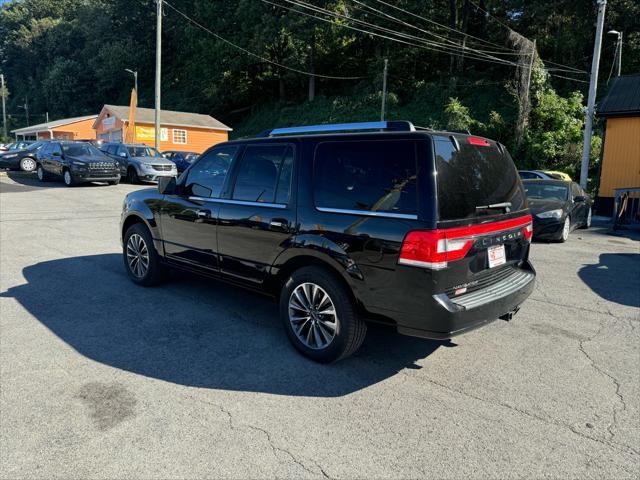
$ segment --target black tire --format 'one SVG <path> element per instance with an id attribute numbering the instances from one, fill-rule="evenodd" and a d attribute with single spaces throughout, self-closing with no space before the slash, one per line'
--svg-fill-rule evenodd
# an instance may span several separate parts
<path id="1" fill-rule="evenodd" d="M 367 330 L 366 323 L 358 314 L 354 299 L 348 289 L 336 274 L 325 268 L 314 266 L 310 266 L 294 271 L 286 281 L 281 291 L 280 300 L 280 315 L 289 339 L 296 349 L 304 355 L 313 360 L 322 363 L 336 362 L 353 354 L 361 345 L 364 340 Z M 295 334 L 289 315 L 290 308 L 289 303 L 295 289 L 305 283 L 312 283 L 320 287 L 329 296 L 337 315 L 335 335 L 330 343 L 324 348 L 318 349 L 310 348 Z"/>
<path id="2" fill-rule="evenodd" d="M 120 179 L 116 180 L 110 181 L 107 181 L 108 185 L 118 185 L 120 183 Z"/>
<path id="3" fill-rule="evenodd" d="M 45 182 L 49 181 L 49 175 L 44 170 L 41 165 L 38 165 L 36 169 L 37 176 L 39 181 L 41 182 Z"/>
<path id="4" fill-rule="evenodd" d="M 68 187 L 72 187 L 77 185 L 77 183 L 72 174 L 70 170 L 64 168 L 63 173 L 63 183 Z"/>
<path id="5" fill-rule="evenodd" d="M 125 268 L 130 279 L 135 283 L 142 286 L 153 286 L 162 283 L 166 278 L 167 270 L 166 266 L 162 264 L 160 256 L 156 250 L 150 233 L 147 227 L 140 222 L 131 226 L 124 235 L 123 248 L 123 260 Z M 148 266 L 144 275 L 139 275 L 133 271 L 131 264 L 129 262 L 127 253 L 129 245 L 129 241 L 133 235 L 137 235 L 145 244 L 148 254 Z"/>
<path id="6" fill-rule="evenodd" d="M 136 169 L 133 167 L 129 167 L 127 171 L 127 181 L 131 184 L 139 184 L 140 182 Z"/>
<path id="7" fill-rule="evenodd" d="M 30 173 L 35 171 L 37 168 L 37 164 L 34 158 L 28 156 L 23 158 L 20 161 L 20 167 L 21 171 Z"/>

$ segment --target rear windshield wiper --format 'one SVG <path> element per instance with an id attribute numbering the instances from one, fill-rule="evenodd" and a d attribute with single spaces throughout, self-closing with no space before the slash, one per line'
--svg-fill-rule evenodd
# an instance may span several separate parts
<path id="1" fill-rule="evenodd" d="M 509 212 L 512 205 L 512 203 L 510 202 L 501 202 L 503 203 L 489 204 L 490 205 L 477 206 L 475 207 L 476 211 L 480 210 L 504 209 L 507 212 Z"/>

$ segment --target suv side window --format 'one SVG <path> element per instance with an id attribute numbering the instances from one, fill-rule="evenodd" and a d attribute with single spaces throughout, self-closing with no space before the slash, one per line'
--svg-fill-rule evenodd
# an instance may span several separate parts
<path id="1" fill-rule="evenodd" d="M 316 207 L 355 211 L 384 212 L 400 214 L 417 214 L 417 199 L 416 180 L 417 174 L 415 142 L 404 140 L 378 141 L 326 142 L 318 145 L 314 161 L 314 194 Z"/>
<path id="2" fill-rule="evenodd" d="M 293 160 L 293 147 L 285 145 L 251 145 L 246 147 L 238 172 L 233 191 L 232 199 L 238 200 L 256 202 L 273 203 L 278 197 L 278 203 L 287 203 L 290 196 L 290 189 Z"/>
<path id="3" fill-rule="evenodd" d="M 53 143 L 51 147 L 51 154 L 55 155 L 56 154 L 60 154 L 58 155 L 62 156 L 62 150 L 60 144 L 56 143 Z"/>
<path id="4" fill-rule="evenodd" d="M 123 152 L 128 158 L 128 153 L 126 147 L 122 145 L 118 145 L 116 148 L 116 154 L 120 157 Z"/>
<path id="5" fill-rule="evenodd" d="M 581 189 L 578 184 L 574 183 L 572 183 L 571 186 L 571 192 L 572 198 L 583 195 L 583 194 L 581 191 Z"/>
<path id="6" fill-rule="evenodd" d="M 207 198 L 219 198 L 222 192 L 223 185 L 231 164 L 240 147 L 234 146 L 227 146 L 218 148 L 211 150 L 200 158 L 188 171 L 187 177 L 184 182 L 184 194 Z"/>

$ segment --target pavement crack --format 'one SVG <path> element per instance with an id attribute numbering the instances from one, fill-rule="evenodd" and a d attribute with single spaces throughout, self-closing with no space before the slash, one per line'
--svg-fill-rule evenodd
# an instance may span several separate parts
<path id="1" fill-rule="evenodd" d="M 289 457 L 294 463 L 307 472 L 312 475 L 317 475 L 319 470 L 319 472 L 326 478 L 332 479 L 317 462 L 313 461 L 318 471 L 313 471 L 309 468 L 290 451 L 284 448 L 277 446 L 274 442 L 271 433 L 264 428 L 248 424 L 237 424 L 231 412 L 218 403 L 214 403 L 200 398 L 195 398 L 190 396 L 191 399 L 216 407 L 227 416 L 229 426 L 231 430 L 248 429 L 262 433 L 265 437 L 271 449 L 276 460 L 279 460 L 278 453 L 279 451 Z"/>
<path id="2" fill-rule="evenodd" d="M 612 420 L 607 428 L 609 435 L 609 440 L 613 439 L 615 435 L 614 428 L 617 427 L 617 417 L 619 412 L 626 411 L 627 407 L 625 400 L 621 393 L 621 386 L 619 381 L 614 376 L 603 370 L 589 354 L 584 347 L 585 344 L 595 339 L 602 331 L 604 329 L 605 323 L 601 322 L 599 329 L 594 335 L 584 340 L 579 341 L 578 344 L 579 349 L 584 356 L 588 359 L 593 369 L 603 376 L 607 378 L 613 382 L 615 389 L 615 393 L 618 398 L 619 402 L 622 407 L 620 411 L 615 404 L 612 408 Z"/>
<path id="3" fill-rule="evenodd" d="M 447 390 L 490 405 L 506 408 L 519 414 L 524 415 L 535 420 L 540 421 L 548 425 L 564 428 L 581 437 L 596 442 L 613 449 L 621 453 L 640 455 L 640 450 L 637 450 L 632 447 L 617 442 L 613 442 L 611 438 L 606 441 L 583 433 L 572 425 L 557 420 L 532 413 L 509 404 L 480 397 L 461 390 L 456 389 L 427 377 L 416 377 L 406 372 L 402 372 L 403 375 L 414 380 L 419 380 L 423 379 L 435 385 Z"/>

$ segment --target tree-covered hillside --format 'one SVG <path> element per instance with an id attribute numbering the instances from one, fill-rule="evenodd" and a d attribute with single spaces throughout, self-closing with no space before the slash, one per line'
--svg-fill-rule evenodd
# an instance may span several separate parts
<path id="1" fill-rule="evenodd" d="M 502 140 L 514 151 L 521 165 L 573 170 L 579 157 L 581 120 L 593 45 L 597 8 L 595 0 L 442 0 L 424 1 L 384 0 L 171 0 L 164 7 L 162 81 L 163 108 L 207 113 L 234 127 L 236 135 L 248 135 L 270 126 L 331 121 L 379 119 L 383 63 L 388 58 L 388 118 L 406 118 L 419 125 L 441 128 L 468 128 Z M 133 80 L 126 68 L 139 71 L 140 105 L 152 107 L 155 52 L 155 0 L 15 0 L 5 3 L 0 11 L 0 67 L 7 80 L 10 128 L 26 125 L 25 102 L 29 108 L 30 123 L 44 122 L 46 111 L 51 119 L 97 112 L 104 103 L 127 104 Z M 640 71 L 640 3 L 635 0 L 610 0 L 604 28 L 624 31 L 623 73 Z M 531 61 L 529 40 L 535 40 L 539 56 L 531 75 L 529 122 L 518 135 L 523 99 L 522 83 Z M 600 91 L 604 93 L 612 66 L 615 38 L 604 36 Z"/>

